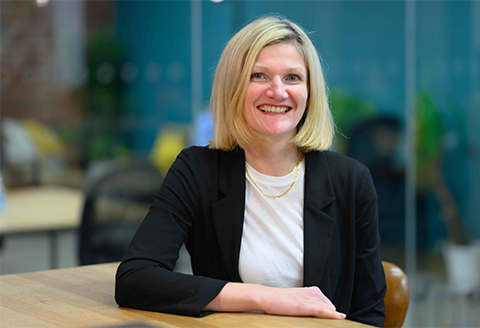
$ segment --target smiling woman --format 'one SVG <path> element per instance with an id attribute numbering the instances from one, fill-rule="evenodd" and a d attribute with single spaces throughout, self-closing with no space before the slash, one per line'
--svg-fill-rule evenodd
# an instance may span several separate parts
<path id="1" fill-rule="evenodd" d="M 191 147 L 181 153 L 169 171 L 147 216 L 138 230 L 118 270 L 116 280 L 116 300 L 119 305 L 155 311 L 198 316 L 206 315 L 214 311 L 262 311 L 269 314 L 300 316 L 316 316 L 335 319 L 345 318 L 379 326 L 384 322 L 385 279 L 380 258 L 376 195 L 368 168 L 356 161 L 329 151 L 333 139 L 334 126 L 327 99 L 325 85 L 318 55 L 307 35 L 299 26 L 281 17 L 269 16 L 254 21 L 243 28 L 230 40 L 222 54 L 216 71 L 211 100 L 214 116 L 214 137 L 208 147 Z M 173 272 L 179 251 L 184 242 L 191 256 L 193 275 L 185 275 Z"/>

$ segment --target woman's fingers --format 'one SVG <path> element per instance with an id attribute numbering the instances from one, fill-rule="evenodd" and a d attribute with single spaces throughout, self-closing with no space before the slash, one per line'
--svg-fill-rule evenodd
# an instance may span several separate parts
<path id="1" fill-rule="evenodd" d="M 340 312 L 338 312 L 334 310 L 328 309 L 324 307 L 320 307 L 322 308 L 318 308 L 318 314 L 314 316 L 325 318 L 334 319 L 345 319 L 346 317 L 346 315 Z"/>

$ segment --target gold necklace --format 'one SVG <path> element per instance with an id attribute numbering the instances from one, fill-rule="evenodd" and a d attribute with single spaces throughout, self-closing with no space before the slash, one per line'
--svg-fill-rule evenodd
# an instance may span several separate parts
<path id="1" fill-rule="evenodd" d="M 264 193 L 260 188 L 255 182 L 251 176 L 246 166 L 246 173 L 249 178 L 255 186 L 261 193 L 263 195 L 271 199 L 276 199 L 281 197 L 288 193 L 291 189 L 295 183 L 298 177 L 300 169 L 300 166 L 302 158 L 302 154 L 303 153 L 299 152 L 299 159 L 294 169 L 296 172 L 293 180 L 291 184 L 286 191 L 279 195 L 274 196 Z"/>

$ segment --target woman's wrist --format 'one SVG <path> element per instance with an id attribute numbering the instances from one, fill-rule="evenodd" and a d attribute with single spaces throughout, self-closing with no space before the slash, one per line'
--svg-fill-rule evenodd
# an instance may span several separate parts
<path id="1" fill-rule="evenodd" d="M 260 311 L 265 312 L 266 304 L 268 304 L 273 287 L 266 287 L 268 286 L 250 284 L 250 286 L 253 286 L 252 291 L 250 298 L 250 301 L 254 310 L 252 311 Z"/>
<path id="2" fill-rule="evenodd" d="M 255 290 L 256 292 L 254 297 L 254 301 L 257 307 L 257 311 L 261 311 L 267 313 L 269 305 L 273 304 L 272 303 L 275 299 L 275 290 L 280 289 L 278 288 L 259 285 L 254 285 L 259 287 Z"/>
<path id="3" fill-rule="evenodd" d="M 266 294 L 266 289 L 270 287 L 252 284 L 236 283 L 231 282 L 226 284 L 219 294 L 203 309 L 224 312 L 260 311 L 264 310 L 263 309 L 264 294 Z"/>

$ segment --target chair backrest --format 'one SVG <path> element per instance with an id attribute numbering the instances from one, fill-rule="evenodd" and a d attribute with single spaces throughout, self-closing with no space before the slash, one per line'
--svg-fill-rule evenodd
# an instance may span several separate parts
<path id="1" fill-rule="evenodd" d="M 156 167 L 149 163 L 142 161 L 108 161 L 96 166 L 88 171 L 84 191 L 85 199 L 79 235 L 79 259 L 81 265 L 118 261 L 122 260 L 124 254 L 135 232 L 147 213 L 154 200 L 154 196 L 158 192 L 163 181 L 163 176 Z"/>
<path id="2" fill-rule="evenodd" d="M 349 137 L 347 147 L 347 155 L 357 159 L 369 167 L 370 170 L 386 168 L 390 168 L 393 164 L 394 158 L 399 147 L 398 143 L 400 139 L 400 123 L 398 119 L 394 117 L 377 116 L 361 122 L 355 126 L 352 130 L 347 132 Z"/>
<path id="3" fill-rule="evenodd" d="M 387 291 L 384 299 L 385 303 L 385 327 L 400 327 L 403 325 L 408 307 L 409 301 L 409 291 L 407 278 L 404 272 L 397 266 L 389 262 L 382 261 L 385 274 L 387 287 Z"/>

